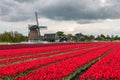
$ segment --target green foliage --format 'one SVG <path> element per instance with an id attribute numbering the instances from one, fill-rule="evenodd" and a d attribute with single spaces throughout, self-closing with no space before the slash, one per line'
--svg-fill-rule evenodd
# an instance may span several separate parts
<path id="1" fill-rule="evenodd" d="M 111 35 L 107 35 L 101 34 L 96 36 L 92 35 L 85 35 L 81 33 L 78 33 L 74 35 L 70 34 L 66 34 L 68 35 L 64 34 L 64 32 L 63 31 L 59 31 L 55 33 L 57 34 L 56 35 L 59 37 L 65 36 L 69 41 L 80 42 L 85 42 L 98 41 L 120 41 L 120 37 L 117 35 L 112 35 L 110 36 Z"/>
<path id="2" fill-rule="evenodd" d="M 102 34 L 100 35 L 98 35 L 95 40 L 102 41 L 119 41 L 120 40 L 120 36 L 119 38 L 118 35 L 114 36 L 114 35 L 109 36 L 109 35 L 106 36 Z"/>
<path id="3" fill-rule="evenodd" d="M 16 43 L 24 41 L 27 41 L 27 36 L 25 36 L 21 34 L 16 31 L 14 32 L 10 31 L 12 32 L 5 32 L 2 34 L 0 34 L 0 42 L 5 42 Z"/>
<path id="4" fill-rule="evenodd" d="M 63 36 L 64 36 L 64 32 L 63 31 L 60 31 L 56 32 L 56 33 L 58 37 Z"/>
<path id="5" fill-rule="evenodd" d="M 0 80 L 3 80 L 1 77 Z"/>

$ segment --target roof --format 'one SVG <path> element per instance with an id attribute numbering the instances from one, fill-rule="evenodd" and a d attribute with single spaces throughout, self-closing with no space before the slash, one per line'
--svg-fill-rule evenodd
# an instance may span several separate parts
<path id="1" fill-rule="evenodd" d="M 36 29 L 40 28 L 36 25 L 33 25 L 29 27 L 30 31 L 32 29 Z"/>

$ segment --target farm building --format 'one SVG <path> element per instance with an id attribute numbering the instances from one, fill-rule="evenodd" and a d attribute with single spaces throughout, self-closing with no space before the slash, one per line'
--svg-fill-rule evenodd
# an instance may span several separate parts
<path id="1" fill-rule="evenodd" d="M 64 36 L 59 37 L 54 33 L 50 33 L 52 34 L 44 34 L 44 40 L 50 42 L 67 42 L 67 38 Z"/>
<path id="2" fill-rule="evenodd" d="M 44 34 L 44 40 L 50 42 L 55 42 L 58 38 L 56 34 L 54 33 L 50 33 L 52 34 Z"/>

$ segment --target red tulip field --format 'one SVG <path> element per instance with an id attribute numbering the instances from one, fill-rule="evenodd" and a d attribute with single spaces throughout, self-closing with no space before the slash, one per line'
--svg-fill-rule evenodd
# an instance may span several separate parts
<path id="1" fill-rule="evenodd" d="M 120 78 L 120 43 L 118 42 L 92 42 L 90 43 L 69 43 L 49 44 L 26 44 L 6 45 L 0 45 L 0 80 L 119 80 Z"/>

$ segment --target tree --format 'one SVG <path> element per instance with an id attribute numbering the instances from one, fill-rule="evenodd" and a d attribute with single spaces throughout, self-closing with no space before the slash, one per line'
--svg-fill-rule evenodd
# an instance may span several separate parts
<path id="1" fill-rule="evenodd" d="M 64 36 L 64 32 L 63 31 L 59 31 L 57 32 L 56 33 L 58 37 Z"/>
<path id="2" fill-rule="evenodd" d="M 92 35 L 84 35 L 85 37 L 85 41 L 88 41 L 89 42 L 94 40 L 96 38 Z"/>
<path id="3" fill-rule="evenodd" d="M 93 40 L 95 39 L 95 36 L 94 35 L 90 35 L 90 39 Z"/>
<path id="4" fill-rule="evenodd" d="M 18 42 L 27 41 L 27 36 L 25 36 L 20 33 L 19 34 L 16 30 L 15 32 L 11 31 L 12 32 L 5 32 L 2 34 L 0 34 L 0 42 Z"/>
<path id="5" fill-rule="evenodd" d="M 76 40 L 77 42 L 82 41 L 82 42 L 85 41 L 85 35 L 84 35 L 81 33 L 77 33 L 76 35 L 75 33 Z"/>
<path id="6" fill-rule="evenodd" d="M 119 38 L 117 34 L 114 38 L 114 40 L 120 40 L 120 36 Z"/>
<path id="7" fill-rule="evenodd" d="M 71 34 L 67 34 L 66 37 L 68 40 L 69 41 L 71 41 L 73 37 L 73 35 Z"/>
<path id="8" fill-rule="evenodd" d="M 108 42 L 109 40 L 110 42 L 111 38 L 108 34 L 106 38 Z"/>
<path id="9" fill-rule="evenodd" d="M 99 34 L 96 38 L 96 40 L 100 41 L 104 40 L 103 37 L 102 38 Z"/>
<path id="10" fill-rule="evenodd" d="M 107 40 L 106 39 L 106 36 L 102 34 L 100 36 L 103 41 Z"/>
<path id="11" fill-rule="evenodd" d="M 73 36 L 72 40 L 76 42 L 78 42 L 77 37 L 75 36 Z"/>

